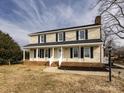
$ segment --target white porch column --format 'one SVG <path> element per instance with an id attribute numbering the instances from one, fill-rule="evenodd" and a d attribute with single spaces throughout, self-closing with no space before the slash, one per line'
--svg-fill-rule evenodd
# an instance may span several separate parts
<path id="1" fill-rule="evenodd" d="M 25 61 L 25 48 L 23 51 L 23 61 Z"/>
<path id="2" fill-rule="evenodd" d="M 63 47 L 61 47 L 61 60 L 63 57 Z"/>
<path id="3" fill-rule="evenodd" d="M 52 56 L 49 61 L 50 62 L 49 65 L 50 67 L 54 59 L 54 48 L 52 48 Z"/>
<path id="4" fill-rule="evenodd" d="M 61 56 L 59 60 L 59 67 L 61 65 L 63 58 L 63 47 L 61 47 Z"/>
<path id="5" fill-rule="evenodd" d="M 29 50 L 29 60 L 32 61 L 32 52 L 33 51 Z"/>
<path id="6" fill-rule="evenodd" d="M 54 60 L 54 54 L 55 56 L 54 52 L 54 48 L 52 48 L 52 57 Z"/>
<path id="7" fill-rule="evenodd" d="M 103 63 L 104 55 L 104 47 L 102 43 L 101 48 L 101 63 Z"/>
<path id="8" fill-rule="evenodd" d="M 38 47 L 36 50 L 36 59 L 38 62 Z"/>

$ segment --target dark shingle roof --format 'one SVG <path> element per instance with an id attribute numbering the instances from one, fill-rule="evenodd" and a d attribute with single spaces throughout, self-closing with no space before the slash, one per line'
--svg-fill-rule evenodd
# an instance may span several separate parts
<path id="1" fill-rule="evenodd" d="M 54 32 L 60 30 L 64 30 L 68 29 L 66 30 L 72 29 L 84 27 L 97 26 L 101 26 L 98 24 L 91 24 L 87 25 L 79 26 L 71 27 L 63 28 L 50 30 L 37 32 L 29 34 L 30 35 L 39 34 L 41 33 L 52 32 L 50 31 Z"/>
<path id="2" fill-rule="evenodd" d="M 34 44 L 30 44 L 23 46 L 26 47 L 36 46 L 40 46 L 53 45 L 59 45 L 70 44 L 74 44 L 83 43 L 81 44 L 86 43 L 93 43 L 102 42 L 102 40 L 100 39 L 91 39 L 89 40 L 85 40 L 71 41 L 59 42 L 55 42 L 43 43 L 37 44 L 39 43 Z"/>

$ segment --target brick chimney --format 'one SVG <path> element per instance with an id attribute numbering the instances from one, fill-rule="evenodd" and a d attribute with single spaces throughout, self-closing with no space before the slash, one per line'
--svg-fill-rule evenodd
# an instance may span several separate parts
<path id="1" fill-rule="evenodd" d="M 96 16 L 95 20 L 95 24 L 101 25 L 101 16 Z"/>

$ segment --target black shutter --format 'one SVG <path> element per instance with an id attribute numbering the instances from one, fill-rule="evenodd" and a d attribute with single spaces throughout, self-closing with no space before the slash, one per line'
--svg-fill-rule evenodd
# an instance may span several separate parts
<path id="1" fill-rule="evenodd" d="M 88 39 L 88 31 L 89 30 L 85 29 L 85 39 Z"/>
<path id="2" fill-rule="evenodd" d="M 72 55 L 72 48 L 70 48 L 70 58 L 74 57 Z"/>
<path id="3" fill-rule="evenodd" d="M 58 33 L 56 33 L 56 42 L 58 42 Z"/>
<path id="4" fill-rule="evenodd" d="M 63 32 L 63 41 L 65 41 L 65 32 Z"/>
<path id="5" fill-rule="evenodd" d="M 41 57 L 44 58 L 44 49 L 41 50 L 42 52 L 41 51 L 42 55 Z"/>
<path id="6" fill-rule="evenodd" d="M 78 35 L 79 31 L 76 31 L 76 40 L 78 40 Z"/>
<path id="7" fill-rule="evenodd" d="M 93 58 L 93 47 L 90 48 L 91 52 L 91 58 Z"/>
<path id="8" fill-rule="evenodd" d="M 48 51 L 49 55 L 48 53 L 48 58 L 50 58 L 50 49 L 49 47 Z"/>
<path id="9" fill-rule="evenodd" d="M 34 49 L 34 58 L 36 58 L 36 49 Z"/>
<path id="10" fill-rule="evenodd" d="M 40 57 L 40 49 L 38 49 L 38 57 Z"/>
<path id="11" fill-rule="evenodd" d="M 84 49 L 85 48 L 81 47 L 81 58 L 84 58 Z"/>
<path id="12" fill-rule="evenodd" d="M 40 35 L 38 35 L 38 43 L 40 43 Z"/>
<path id="13" fill-rule="evenodd" d="M 41 59 L 41 49 L 39 49 L 39 56 Z"/>
<path id="14" fill-rule="evenodd" d="M 44 34 L 44 42 L 46 42 L 46 34 Z"/>

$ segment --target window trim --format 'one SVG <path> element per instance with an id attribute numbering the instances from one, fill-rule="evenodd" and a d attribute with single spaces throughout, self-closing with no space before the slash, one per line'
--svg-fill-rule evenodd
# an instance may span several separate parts
<path id="1" fill-rule="evenodd" d="M 85 30 L 79 30 L 78 33 L 78 40 L 85 40 L 85 36 L 86 38 L 85 33 L 86 33 Z M 80 34 L 80 32 L 84 32 L 84 38 L 81 39 Z"/>
<path id="2" fill-rule="evenodd" d="M 84 57 L 87 58 L 91 58 L 91 48 L 89 47 L 84 47 Z M 88 48 L 89 50 L 89 57 L 86 57 L 85 54 L 85 49 Z"/>
<path id="3" fill-rule="evenodd" d="M 49 58 L 49 49 L 44 49 L 45 53 L 44 51 L 44 58 Z M 47 55 L 47 56 L 46 57 L 46 55 Z"/>
<path id="4" fill-rule="evenodd" d="M 72 50 L 72 58 L 80 58 L 79 57 L 79 48 L 77 47 L 73 47 Z M 77 57 L 74 56 L 74 48 L 77 48 L 78 49 L 77 56 Z"/>
<path id="5" fill-rule="evenodd" d="M 63 42 L 64 40 L 64 33 L 63 32 L 59 32 L 58 34 L 58 42 Z M 60 38 L 60 34 L 62 34 L 62 40 L 59 39 Z"/>
<path id="6" fill-rule="evenodd" d="M 44 49 L 40 49 L 40 50 L 39 54 L 40 52 L 39 56 L 40 58 L 44 58 Z"/>
<path id="7" fill-rule="evenodd" d="M 40 43 L 44 43 L 45 39 L 45 35 L 41 35 L 40 34 Z M 41 42 L 42 41 L 41 38 L 43 36 L 43 42 Z"/>

